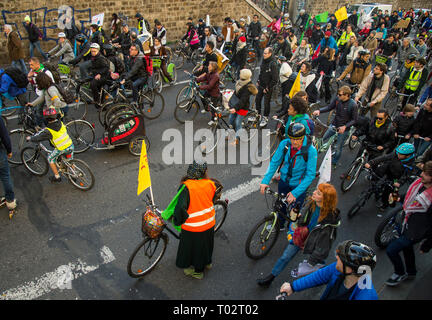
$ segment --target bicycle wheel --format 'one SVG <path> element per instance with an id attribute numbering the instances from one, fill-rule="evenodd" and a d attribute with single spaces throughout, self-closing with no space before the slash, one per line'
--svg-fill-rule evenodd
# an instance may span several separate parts
<path id="1" fill-rule="evenodd" d="M 194 94 L 193 88 L 190 86 L 188 85 L 184 87 L 178 92 L 176 99 L 176 104 L 178 105 L 180 102 L 185 101 L 191 100 L 193 98 Z M 181 104 L 180 106 L 182 106 Z"/>
<path id="2" fill-rule="evenodd" d="M 20 106 L 21 105 L 18 100 L 19 99 L 15 98 L 13 100 L 5 99 L 7 98 L 3 99 L 2 98 L 3 108 L 18 106 Z M 6 110 L 1 112 L 1 115 L 5 117 L 8 117 L 14 114 L 18 109 L 9 109 L 11 110 Z"/>
<path id="3" fill-rule="evenodd" d="M 196 100 L 192 100 L 188 100 L 182 101 L 176 105 L 175 111 L 174 112 L 174 116 L 177 121 L 182 124 L 184 124 L 186 120 L 187 121 L 193 121 L 197 115 L 198 114 L 199 106 L 198 102 Z"/>
<path id="4" fill-rule="evenodd" d="M 362 194 L 360 197 L 360 198 L 350 209 L 347 214 L 348 216 L 348 218 L 350 218 L 354 217 L 365 204 L 367 199 L 367 194 Z"/>
<path id="5" fill-rule="evenodd" d="M 168 239 L 167 234 L 163 233 L 158 237 L 153 239 L 149 237 L 145 236 L 143 240 L 135 249 L 130 257 L 128 261 L 127 267 L 127 271 L 130 277 L 137 278 L 149 273 L 159 262 L 162 258 L 165 252 L 168 243 Z"/>
<path id="6" fill-rule="evenodd" d="M 84 191 L 88 191 L 93 187 L 95 180 L 94 176 L 91 170 L 87 164 L 83 161 L 78 159 L 74 159 L 72 160 L 68 160 L 66 166 L 67 167 L 66 174 L 69 180 L 74 186 L 80 190 Z"/>
<path id="7" fill-rule="evenodd" d="M 134 107 L 130 105 L 121 103 L 117 104 L 111 105 L 105 113 L 103 122 L 103 126 L 108 129 L 111 123 L 114 119 L 121 119 L 120 115 L 121 116 L 127 117 L 128 116 L 136 113 L 136 111 Z"/>
<path id="8" fill-rule="evenodd" d="M 68 110 L 66 114 L 65 113 L 65 118 L 73 120 L 82 120 L 86 118 L 88 107 L 88 103 L 78 98 L 77 101 L 72 104 L 68 105 Z"/>
<path id="9" fill-rule="evenodd" d="M 384 109 L 387 110 L 388 113 L 391 119 L 394 120 L 394 119 L 397 114 L 398 110 L 398 108 L 399 96 L 393 93 L 391 94 L 390 94 L 384 106 Z"/>
<path id="10" fill-rule="evenodd" d="M 390 242 L 400 236 L 397 228 L 398 221 L 397 217 L 400 213 L 400 208 L 397 209 L 390 211 L 384 218 L 378 226 L 375 233 L 374 239 L 375 243 L 378 247 L 383 249 L 387 247 Z"/>
<path id="11" fill-rule="evenodd" d="M 353 150 L 360 144 L 359 139 L 355 140 L 352 139 L 352 133 L 349 138 L 349 140 L 348 145 L 350 150 Z"/>
<path id="12" fill-rule="evenodd" d="M 176 68 L 181 69 L 183 66 L 186 58 L 183 52 L 180 52 L 174 51 L 173 56 L 173 62 L 176 66 Z"/>
<path id="13" fill-rule="evenodd" d="M 194 66 L 197 65 L 200 60 L 199 57 L 197 50 L 196 50 L 192 52 L 190 59 L 190 61 Z"/>
<path id="14" fill-rule="evenodd" d="M 148 91 L 150 92 L 143 95 L 140 95 L 139 107 L 141 108 L 141 111 L 144 117 L 151 120 L 158 118 L 162 113 L 164 109 L 165 105 L 165 102 L 163 96 L 159 93 L 155 91 Z"/>
<path id="15" fill-rule="evenodd" d="M 226 218 L 227 214 L 227 204 L 226 202 L 222 200 L 219 200 L 214 203 L 215 213 L 215 221 L 216 219 L 215 227 L 214 231 L 216 232 L 220 229 L 224 222 Z"/>
<path id="16" fill-rule="evenodd" d="M 95 138 L 95 131 L 92 125 L 88 122 L 84 120 L 73 120 L 66 124 L 67 129 L 68 133 L 72 140 L 74 145 L 74 153 L 78 154 L 84 152 L 89 149 L 94 142 Z"/>
<path id="17" fill-rule="evenodd" d="M 248 257 L 252 259 L 257 260 L 262 258 L 268 254 L 275 243 L 278 237 L 280 231 L 279 220 L 272 214 L 262 219 L 259 223 L 257 223 L 249 234 L 245 246 L 245 252 Z"/>
<path id="18" fill-rule="evenodd" d="M 208 154 L 214 151 L 220 140 L 222 134 L 220 130 L 220 126 L 218 123 L 214 123 L 210 129 L 212 134 L 212 138 L 206 136 L 202 137 L 200 145 L 201 151 L 204 154 Z"/>
<path id="19" fill-rule="evenodd" d="M 247 136 L 241 134 L 241 130 L 240 133 L 240 139 L 243 141 L 251 141 L 253 137 L 257 134 L 259 125 L 259 119 L 256 115 L 255 111 L 252 111 L 247 114 L 243 120 L 243 128 L 246 132 Z M 248 119 L 251 118 L 251 121 Z"/>
<path id="20" fill-rule="evenodd" d="M 153 78 L 154 76 L 154 90 L 156 90 L 159 94 L 162 90 L 163 86 L 163 82 L 161 74 L 160 69 L 157 69 L 154 73 Z"/>
<path id="21" fill-rule="evenodd" d="M 351 166 L 348 172 L 344 178 L 341 183 L 341 189 L 343 192 L 347 192 L 354 185 L 357 180 L 359 176 L 363 166 L 363 162 L 359 159 L 357 159 Z"/>
<path id="22" fill-rule="evenodd" d="M 21 160 L 24 165 L 28 171 L 37 176 L 41 176 L 46 175 L 49 169 L 49 165 L 48 161 L 46 157 L 39 148 L 31 147 L 24 147 L 21 152 Z"/>
<path id="23" fill-rule="evenodd" d="M 129 147 L 128 145 L 129 151 L 130 153 L 135 156 L 141 156 L 142 142 L 144 140 L 146 144 L 146 151 L 148 152 L 150 148 L 150 141 L 148 137 L 143 135 L 141 135 L 134 137 L 129 143 Z"/>
<path id="24" fill-rule="evenodd" d="M 33 132 L 19 128 L 20 129 L 15 129 L 9 132 L 9 136 L 11 141 L 12 151 L 13 149 L 12 157 L 9 159 L 8 157 L 8 161 L 11 165 L 12 164 L 18 165 L 23 164 L 21 157 L 21 152 L 24 148 L 32 145 L 32 143 L 27 141 L 25 137 L 30 136 L 34 133 Z"/>

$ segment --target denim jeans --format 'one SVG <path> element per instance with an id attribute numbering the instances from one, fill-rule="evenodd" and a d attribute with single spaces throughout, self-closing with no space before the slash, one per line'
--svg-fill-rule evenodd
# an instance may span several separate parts
<path id="1" fill-rule="evenodd" d="M 91 60 L 87 60 L 89 61 L 86 61 L 79 63 L 80 75 L 81 79 L 85 79 L 89 76 L 88 75 L 91 65 Z"/>
<path id="2" fill-rule="evenodd" d="M 12 66 L 18 68 L 27 75 L 28 73 L 27 69 L 25 65 L 25 63 L 23 59 L 19 59 L 19 60 L 12 61 Z"/>
<path id="3" fill-rule="evenodd" d="M 242 130 L 242 122 L 245 116 L 242 116 L 236 113 L 232 113 L 234 114 L 230 114 L 229 119 L 229 124 L 232 126 L 236 133 L 236 138 L 239 138 L 239 132 L 241 128 Z"/>
<path id="4" fill-rule="evenodd" d="M 414 242 L 408 239 L 404 235 L 394 240 L 390 243 L 386 249 L 386 252 L 392 263 L 394 267 L 394 272 L 399 275 L 405 275 L 405 267 L 406 265 L 406 270 L 408 274 L 412 275 L 416 274 L 415 258 L 415 254 L 413 246 L 416 242 Z M 399 254 L 401 250 L 403 251 L 405 263 L 404 267 L 402 260 Z"/>
<path id="5" fill-rule="evenodd" d="M 133 82 L 132 91 L 133 101 L 136 102 L 138 101 L 139 94 L 139 91 L 147 81 L 147 78 L 145 77 L 143 77 L 138 79 L 134 81 Z"/>
<path id="6" fill-rule="evenodd" d="M 280 194 L 284 194 L 286 195 L 296 188 L 294 187 L 289 186 L 289 182 L 286 182 L 281 179 L 279 180 L 278 189 L 278 193 Z M 301 207 L 306 197 L 306 192 L 305 192 L 296 199 L 296 203 L 300 203 Z M 284 226 L 286 221 L 286 220 L 282 215 L 278 214 L 278 218 L 280 219 L 280 226 Z M 287 215 L 286 208 L 287 210 L 287 208 L 283 206 L 282 211 L 283 214 Z"/>
<path id="7" fill-rule="evenodd" d="M 431 141 L 427 141 L 420 139 L 414 139 L 414 146 L 416 150 L 416 153 L 418 157 L 422 155 L 424 153 L 431 143 Z"/>
<path id="8" fill-rule="evenodd" d="M 0 147 L 0 179 L 3 185 L 3 188 L 5 193 L 5 197 L 7 202 L 11 202 L 14 201 L 15 197 L 13 189 L 13 185 L 12 180 L 10 176 L 10 172 L 9 165 L 7 159 L 7 155 L 6 150 L 2 147 Z"/>
<path id="9" fill-rule="evenodd" d="M 282 255 L 277 261 L 274 266 L 271 272 L 274 277 L 278 276 L 297 253 L 300 249 L 300 248 L 293 244 L 289 243 L 286 247 Z"/>
<path id="10" fill-rule="evenodd" d="M 33 53 L 35 47 L 46 61 L 48 58 L 46 54 L 42 49 L 39 41 L 35 41 L 37 42 L 30 42 L 29 46 L 30 56 L 31 57 L 33 57 Z"/>
<path id="11" fill-rule="evenodd" d="M 332 165 L 336 165 L 340 158 L 345 141 L 349 134 L 349 129 L 347 128 L 344 133 L 341 134 L 336 132 L 336 129 L 334 125 L 331 125 L 327 130 L 324 135 L 323 137 L 323 141 L 324 143 L 329 139 L 335 134 L 337 133 L 338 137 L 337 138 L 337 144 L 335 152 L 332 158 Z"/>

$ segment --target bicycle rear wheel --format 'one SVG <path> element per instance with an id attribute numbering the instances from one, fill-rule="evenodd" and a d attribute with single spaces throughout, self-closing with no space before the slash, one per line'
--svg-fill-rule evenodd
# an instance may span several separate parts
<path id="1" fill-rule="evenodd" d="M 194 95 L 193 89 L 191 86 L 187 85 L 188 86 L 183 87 L 178 93 L 176 97 L 176 103 L 178 106 L 180 102 L 184 102 L 188 101 L 192 99 Z M 179 105 L 181 106 L 183 106 L 184 105 Z"/>
<path id="2" fill-rule="evenodd" d="M 173 54 L 172 61 L 176 66 L 176 68 L 181 69 L 183 67 L 185 60 L 185 56 L 183 52 L 178 52 L 174 51 Z"/>
<path id="3" fill-rule="evenodd" d="M 215 221 L 216 219 L 215 227 L 214 231 L 216 232 L 220 229 L 224 222 L 226 218 L 227 214 L 227 204 L 226 202 L 222 200 L 219 200 L 214 203 L 215 213 Z"/>
<path id="4" fill-rule="evenodd" d="M 3 104 L 3 108 L 19 106 L 21 105 L 18 100 L 19 99 L 15 98 L 12 100 L 10 100 L 5 98 L 3 99 L 2 100 Z M 5 117 L 8 117 L 14 114 L 17 110 L 18 109 L 9 109 L 11 110 L 6 110 L 1 112 L 1 115 Z"/>
<path id="5" fill-rule="evenodd" d="M 156 91 L 150 91 L 144 95 L 140 95 L 139 106 L 144 117 L 151 120 L 158 118 L 162 113 L 166 104 L 162 95 Z"/>
<path id="6" fill-rule="evenodd" d="M 341 183 L 341 189 L 343 192 L 347 192 L 354 185 L 357 180 L 363 166 L 363 162 L 359 159 L 357 159 L 352 165 L 344 178 Z"/>
<path id="7" fill-rule="evenodd" d="M 154 239 L 146 236 L 143 240 L 135 249 L 130 257 L 128 261 L 127 267 L 127 271 L 130 277 L 137 278 L 141 277 L 147 274 L 152 271 L 162 258 L 165 252 L 168 243 L 168 239 L 167 234 L 163 233 L 158 237 Z"/>
<path id="8" fill-rule="evenodd" d="M 84 152 L 89 149 L 94 142 L 95 138 L 95 131 L 92 125 L 88 122 L 84 120 L 73 120 L 66 124 L 67 129 L 68 133 L 72 140 L 74 145 L 74 153 L 78 154 Z"/>
<path id="9" fill-rule="evenodd" d="M 20 129 L 15 129 L 9 132 L 9 136 L 11 141 L 12 149 L 13 150 L 12 157 L 9 159 L 8 157 L 8 161 L 11 165 L 12 164 L 18 165 L 23 164 L 21 157 L 21 151 L 26 147 L 32 146 L 32 143 L 27 141 L 25 137 L 30 136 L 34 133 L 33 132 L 19 128 Z"/>
<path id="10" fill-rule="evenodd" d="M 220 126 L 218 123 L 214 123 L 210 129 L 212 134 L 212 137 L 208 139 L 207 138 L 206 136 L 202 137 L 200 145 L 201 151 L 204 154 L 208 154 L 214 151 L 220 140 L 222 134 L 220 130 Z"/>
<path id="11" fill-rule="evenodd" d="M 78 100 L 72 104 L 68 105 L 68 110 L 66 115 L 65 113 L 65 118 L 73 120 L 81 120 L 86 118 L 88 107 L 88 103 L 85 101 L 80 99 L 76 99 Z"/>
<path id="12" fill-rule="evenodd" d="M 83 161 L 78 159 L 68 160 L 68 163 L 66 164 L 67 168 L 66 174 L 69 180 L 77 189 L 84 191 L 88 191 L 93 187 L 95 180 L 94 176 L 91 170 L 87 164 Z"/>
<path id="13" fill-rule="evenodd" d="M 188 99 L 189 100 L 180 101 L 182 102 L 178 103 L 175 109 L 174 114 L 175 119 L 180 123 L 183 124 L 187 121 L 193 121 L 196 117 L 199 109 L 199 105 L 197 101 Z"/>
<path id="14" fill-rule="evenodd" d="M 399 209 L 393 210 L 388 213 L 378 226 L 375 233 L 374 239 L 375 243 L 378 247 L 382 249 L 386 248 L 391 241 L 400 236 L 396 227 L 397 223 L 397 216 L 401 210 Z"/>
<path id="15" fill-rule="evenodd" d="M 280 230 L 279 221 L 273 214 L 264 218 L 259 222 L 257 223 L 249 234 L 245 246 L 245 252 L 248 257 L 252 259 L 257 260 L 262 258 L 268 254 L 274 245 L 278 237 Z"/>
<path id="16" fill-rule="evenodd" d="M 347 214 L 349 219 L 355 216 L 364 205 L 365 205 L 368 198 L 368 195 L 366 194 L 361 194 L 360 198 L 350 209 Z"/>
<path id="17" fill-rule="evenodd" d="M 159 94 L 162 90 L 163 86 L 163 82 L 160 70 L 158 69 L 157 69 L 153 76 L 154 78 L 154 88 Z"/>
<path id="18" fill-rule="evenodd" d="M 31 147 L 25 147 L 21 152 L 21 159 L 24 165 L 28 171 L 37 176 L 42 176 L 48 173 L 49 167 L 48 161 L 46 157 L 39 148 Z"/>

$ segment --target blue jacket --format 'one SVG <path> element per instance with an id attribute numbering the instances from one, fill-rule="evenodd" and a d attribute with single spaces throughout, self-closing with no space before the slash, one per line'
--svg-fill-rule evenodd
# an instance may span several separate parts
<path id="1" fill-rule="evenodd" d="M 301 123 L 305 126 L 306 130 L 306 134 L 309 135 L 310 133 L 310 129 L 308 125 L 307 120 L 310 119 L 309 115 L 307 114 L 303 114 L 296 117 L 295 122 L 296 123 Z M 285 136 L 287 136 L 287 134 L 289 126 L 293 120 L 292 121 L 293 116 L 288 116 L 285 127 Z"/>
<path id="2" fill-rule="evenodd" d="M 427 99 L 432 98 L 432 85 L 431 85 L 427 87 L 425 91 L 421 97 L 419 101 L 420 104 L 423 104 Z"/>
<path id="3" fill-rule="evenodd" d="M 339 53 L 338 52 L 337 42 L 334 38 L 333 36 L 330 36 L 327 41 L 327 45 L 325 45 L 326 41 L 325 37 L 323 38 L 322 39 L 315 50 L 316 51 L 321 44 L 320 52 L 323 52 L 325 47 L 329 47 L 335 49 L 335 54 Z"/>
<path id="4" fill-rule="evenodd" d="M 383 33 L 382 40 L 385 40 L 387 36 L 387 28 L 381 29 L 382 28 L 377 28 L 376 30 L 377 34 L 378 32 L 382 32 Z"/>
<path id="5" fill-rule="evenodd" d="M 0 74 L 1 78 L 0 83 L 0 94 L 3 94 L 8 93 L 11 97 L 15 97 L 21 94 L 26 92 L 26 88 L 18 88 L 16 84 L 13 80 L 8 74 L 4 73 L 4 69 L 0 69 Z"/>
<path id="6" fill-rule="evenodd" d="M 294 281 L 291 285 L 294 291 L 301 291 L 310 288 L 319 286 L 327 283 L 327 287 L 321 297 L 321 299 L 327 295 L 329 291 L 334 285 L 337 279 L 341 274 L 336 268 L 336 262 L 335 262 L 312 273 L 304 277 Z M 372 283 L 371 288 L 361 289 L 356 285 L 351 295 L 349 300 L 378 300 L 378 296 L 374 287 Z"/>
<path id="7" fill-rule="evenodd" d="M 301 154 L 300 156 L 301 150 L 298 150 L 294 157 L 290 159 L 290 150 L 286 152 L 284 164 L 280 171 L 282 180 L 289 183 L 289 186 L 294 189 L 291 192 L 294 197 L 297 198 L 305 192 L 316 176 L 317 158 L 317 151 L 313 145 L 311 144 L 308 151 L 308 160 L 307 164 Z M 274 174 L 282 162 L 282 160 L 284 149 L 287 144 L 291 145 L 291 140 L 288 138 L 281 141 L 275 153 L 272 158 L 266 173 L 262 181 L 262 184 L 269 184 Z M 290 165 L 292 166 L 292 175 L 288 182 L 287 180 L 288 170 Z M 307 140 L 305 136 L 303 146 L 307 146 Z"/>

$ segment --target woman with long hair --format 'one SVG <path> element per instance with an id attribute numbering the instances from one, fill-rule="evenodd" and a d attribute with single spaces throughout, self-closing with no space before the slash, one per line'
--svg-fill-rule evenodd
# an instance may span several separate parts
<path id="1" fill-rule="evenodd" d="M 336 190 L 333 185 L 326 183 L 320 183 L 312 195 L 305 204 L 298 218 L 294 217 L 289 212 L 291 221 L 289 224 L 287 234 L 288 244 L 282 255 L 277 261 L 269 275 L 264 278 L 256 280 L 259 286 L 269 286 L 274 279 L 279 275 L 295 255 L 302 249 L 305 243 L 305 247 L 311 255 L 310 262 L 316 264 L 323 263 L 328 254 L 332 244 L 323 237 L 316 237 L 319 235 L 325 235 L 328 233 L 314 231 L 316 227 L 326 225 L 331 221 L 334 225 L 334 220 L 338 219 L 339 213 L 337 208 L 338 199 Z M 310 231 L 311 240 L 306 236 Z M 323 244 L 320 243 L 322 240 Z"/>
<path id="2" fill-rule="evenodd" d="M 331 98 L 330 81 L 332 77 L 332 73 L 335 71 L 336 67 L 335 54 L 335 50 L 332 48 L 326 48 L 323 54 L 318 57 L 317 59 L 313 60 L 312 65 L 313 67 L 317 67 L 317 76 L 318 78 L 322 72 L 323 74 L 323 82 L 325 93 L 325 99 L 326 103 L 329 103 Z"/>

